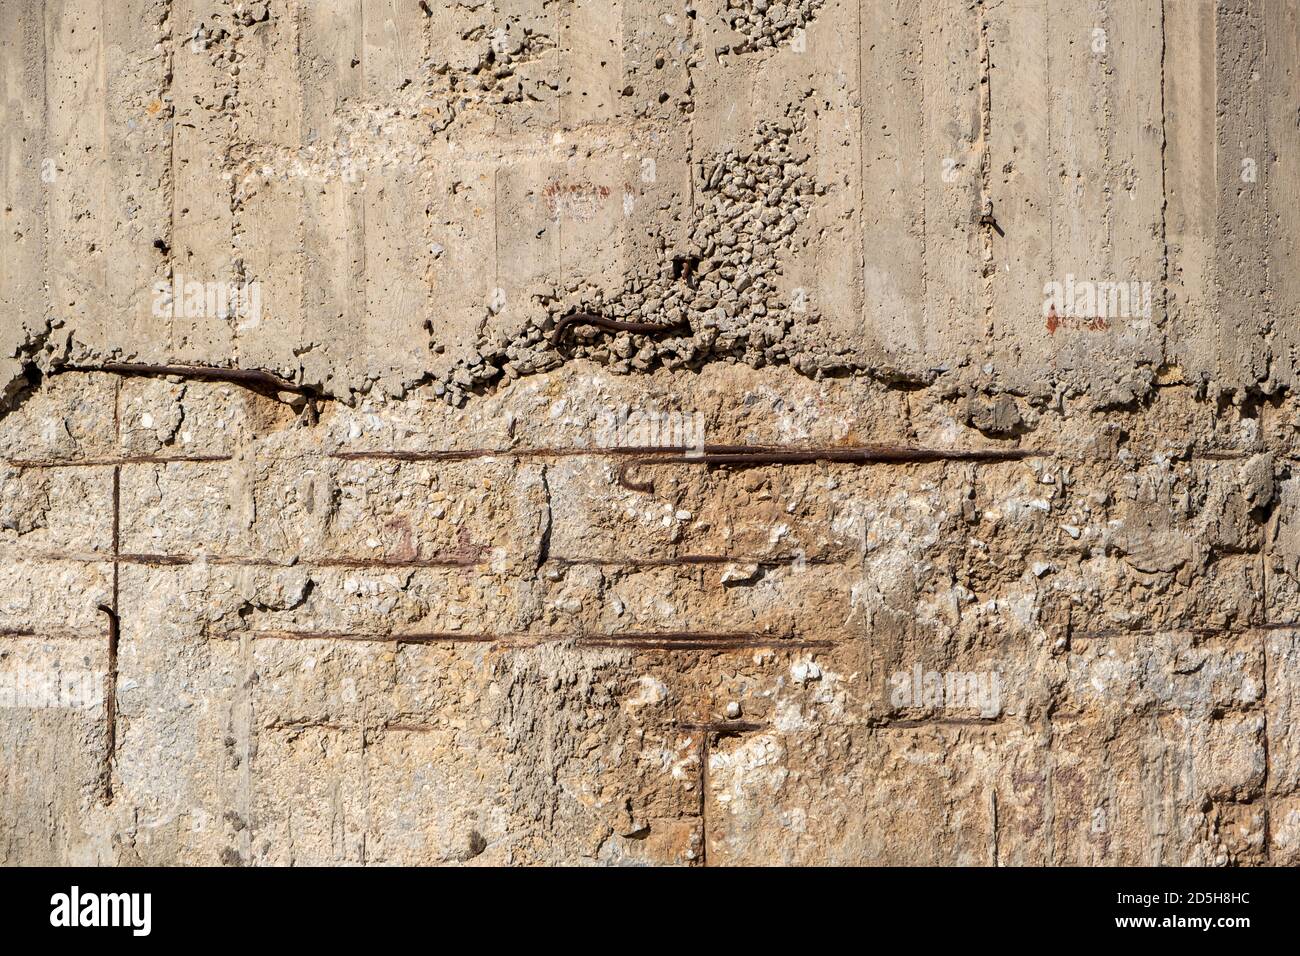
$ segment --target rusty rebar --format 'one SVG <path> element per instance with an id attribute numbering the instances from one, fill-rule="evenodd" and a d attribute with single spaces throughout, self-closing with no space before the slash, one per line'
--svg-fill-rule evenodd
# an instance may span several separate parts
<path id="1" fill-rule="evenodd" d="M 789 633 L 777 634 L 761 632 L 621 632 L 594 635 L 582 635 L 577 642 L 580 646 L 640 650 L 690 650 L 699 651 L 765 648 L 822 649 L 834 646 L 833 642 L 802 640 Z"/>
<path id="2" fill-rule="evenodd" d="M 883 728 L 915 729 L 930 726 L 955 726 L 959 727 L 990 726 L 999 724 L 1003 721 L 998 717 L 971 717 L 965 718 L 955 717 L 953 718 L 907 718 L 889 719 L 877 722 L 869 722 L 869 726 Z"/>
<path id="3" fill-rule="evenodd" d="M 295 568 L 308 569 L 415 569 L 473 568 L 484 564 L 486 548 L 481 547 L 424 558 L 357 558 L 338 556 L 278 558 L 197 553 L 190 554 L 122 553 L 115 558 L 122 565 L 153 567 L 184 567 L 201 564 L 217 567 Z M 552 557 L 547 563 L 563 567 L 593 567 L 634 570 L 656 568 L 687 568 L 750 565 L 768 569 L 804 564 L 810 566 L 829 566 L 837 563 L 834 558 L 819 556 L 778 555 L 770 557 L 692 554 L 678 557 L 618 558 L 593 557 L 589 558 Z M 78 552 L 55 550 L 27 550 L 16 555 L 14 560 L 65 561 L 85 564 L 110 563 L 115 559 L 109 553 Z"/>
<path id="4" fill-rule="evenodd" d="M 101 784 L 106 802 L 111 802 L 113 798 L 112 777 L 112 770 L 116 749 L 116 693 L 119 643 L 120 637 L 120 621 L 116 610 L 106 605 L 99 605 L 97 609 L 106 614 L 108 618 L 108 639 L 104 695 L 106 732 L 105 753 L 101 774 Z M 117 600 L 116 581 L 114 587 L 114 604 Z"/>
<path id="5" fill-rule="evenodd" d="M 1146 627 L 1105 629 L 1096 631 L 1069 631 L 1066 636 L 1071 640 L 1104 640 L 1126 637 L 1148 637 L 1166 635 L 1187 635 L 1197 639 L 1259 631 L 1300 630 L 1300 622 L 1266 622 L 1244 623 L 1236 625 L 1212 626 L 1185 626 L 1173 625 L 1156 628 Z"/>
<path id="6" fill-rule="evenodd" d="M 267 630 L 246 631 L 249 637 L 254 640 L 326 640 L 364 643 L 423 644 L 502 643 L 516 641 L 525 635 L 458 632 L 413 632 L 399 633 L 326 631 Z"/>
<path id="7" fill-rule="evenodd" d="M 112 567 L 111 606 L 100 605 L 99 609 L 107 615 L 109 620 L 107 649 L 106 654 L 105 701 L 106 742 L 102 781 L 105 801 L 111 803 L 113 799 L 112 770 L 116 752 L 116 696 L 118 673 L 118 656 L 120 636 L 120 565 L 121 543 L 121 465 L 115 465 L 112 474 L 111 501 L 112 513 L 111 536 Z"/>
<path id="8" fill-rule="evenodd" d="M 712 555 L 689 554 L 674 557 L 618 558 L 583 558 L 553 557 L 548 560 L 556 565 L 582 567 L 642 568 L 738 565 L 753 565 L 763 568 L 777 568 L 798 564 L 813 566 L 831 565 L 836 563 L 833 558 L 822 556 L 779 555 L 765 557 L 740 555 Z"/>
<path id="9" fill-rule="evenodd" d="M 1012 462 L 1040 456 L 1040 452 L 1027 449 L 976 449 L 956 450 L 884 445 L 848 447 L 811 447 L 706 445 L 698 452 L 634 459 L 621 465 L 617 477 L 618 484 L 631 491 L 653 492 L 653 481 L 640 482 L 629 479 L 628 472 L 635 467 L 650 465 L 694 465 L 734 467 L 738 468 L 771 465 L 793 465 L 823 463 L 862 465 L 879 464 L 915 464 L 948 461 L 976 463 Z"/>
<path id="10" fill-rule="evenodd" d="M 592 325 L 612 331 L 623 331 L 642 334 L 653 334 L 685 329 L 689 333 L 689 324 L 684 320 L 671 324 L 618 320 L 585 311 L 575 311 L 558 320 L 552 334 L 551 342 L 554 347 L 559 348 L 564 330 L 573 325 Z"/>
<path id="11" fill-rule="evenodd" d="M 59 628 L 43 626 L 39 628 L 17 627 L 8 627 L 0 628 L 0 639 L 34 639 L 50 641 L 88 641 L 101 639 L 102 633 L 98 631 L 89 631 L 85 629 L 73 628 Z"/>
<path id="12" fill-rule="evenodd" d="M 128 376 L 161 377 L 171 376 L 212 381 L 225 381 L 255 389 L 289 392 L 299 394 L 312 394 L 313 390 L 268 371 L 212 366 L 109 362 L 96 365 L 68 365 L 57 368 L 55 372 L 95 372 Z"/>
<path id="13" fill-rule="evenodd" d="M 765 729 L 764 725 L 750 722 L 735 720 L 695 723 L 683 723 L 678 725 L 681 730 L 717 735 L 721 737 L 735 736 L 745 733 L 755 732 Z"/>
<path id="14" fill-rule="evenodd" d="M 329 453 L 327 457 L 338 460 L 349 461 L 375 460 L 380 461 L 423 462 L 459 461 L 489 458 L 557 458 L 591 456 L 627 456 L 672 455 L 690 452 L 687 446 L 593 446 L 537 447 L 524 446 L 516 448 L 491 448 L 412 450 L 341 451 Z"/>
<path id="15" fill-rule="evenodd" d="M 86 467 L 112 467 L 124 465 L 190 463 L 214 463 L 233 461 L 233 456 L 229 455 L 160 456 L 156 455 L 138 455 L 95 459 L 72 459 L 68 460 L 46 459 L 11 459 L 4 462 L 15 469 L 44 469 Z"/>
<path id="16" fill-rule="evenodd" d="M 771 634 L 759 632 L 632 632 L 596 634 L 531 634 L 524 632 L 369 632 L 285 630 L 256 630 L 245 632 L 252 640 L 324 640 L 398 644 L 495 644 L 529 646 L 544 643 L 573 642 L 576 646 L 594 648 L 622 648 L 632 650 L 710 651 L 760 648 L 823 649 L 833 647 L 835 642 L 801 640 L 789 634 Z"/>
<path id="17" fill-rule="evenodd" d="M 186 566 L 203 563 L 215 566 L 325 569 L 334 568 L 376 569 L 427 568 L 454 568 L 473 567 L 482 562 L 482 550 L 472 553 L 462 552 L 427 558 L 400 559 L 378 558 L 325 557 L 289 560 L 279 560 L 268 558 L 197 554 L 189 555 L 130 553 L 120 555 L 120 563 L 153 567 Z M 81 560 L 76 557 L 55 555 L 55 559 Z"/>

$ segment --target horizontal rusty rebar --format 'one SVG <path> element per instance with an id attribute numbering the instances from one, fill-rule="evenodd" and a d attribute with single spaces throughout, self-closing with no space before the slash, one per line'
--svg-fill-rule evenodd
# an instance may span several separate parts
<path id="1" fill-rule="evenodd" d="M 203 563 L 219 566 L 301 568 L 355 568 L 360 569 L 473 567 L 481 562 L 481 554 L 459 553 L 429 558 L 399 559 L 373 558 L 327 557 L 286 560 L 276 560 L 271 558 L 243 557 L 198 554 L 186 555 L 123 553 L 119 557 L 120 563 L 149 566 L 185 566 Z"/>
<path id="2" fill-rule="evenodd" d="M 149 377 L 175 377 L 228 382 L 250 388 L 312 395 L 313 390 L 268 371 L 211 366 L 113 362 L 94 365 L 67 365 L 54 369 L 55 373 L 66 372 L 99 373 Z"/>
<path id="3" fill-rule="evenodd" d="M 23 627 L 6 627 L 0 628 L 0 639 L 28 640 L 87 641 L 97 640 L 103 637 L 104 631 L 99 627 L 87 626 L 83 629 L 78 629 L 42 627 L 37 628 Z"/>
<path id="4" fill-rule="evenodd" d="M 1002 723 L 1002 719 L 998 717 L 972 717 L 966 718 L 955 717 L 951 718 L 927 718 L 888 719 L 876 722 L 869 722 L 869 726 L 876 728 L 884 728 L 915 729 L 930 726 L 954 726 L 961 727 L 994 726 Z"/>
<path id="5" fill-rule="evenodd" d="M 408 568 L 470 568 L 486 565 L 485 548 L 412 559 L 347 557 L 343 556 L 277 558 L 204 554 L 121 553 L 116 560 L 123 565 L 154 567 L 180 567 L 204 564 L 222 567 L 315 568 L 397 569 Z M 803 563 L 809 566 L 832 566 L 840 563 L 829 557 L 774 556 L 686 555 L 679 557 L 651 558 L 549 558 L 547 563 L 565 567 L 590 567 L 636 569 L 653 568 L 719 567 L 733 564 L 777 568 Z M 52 550 L 33 550 L 19 553 L 14 560 L 63 561 L 87 564 L 112 563 L 115 557 L 109 552 L 76 552 Z M 0 547 L 0 556 L 7 553 Z"/>
<path id="6" fill-rule="evenodd" d="M 244 632 L 234 632 L 227 636 L 234 637 L 242 633 L 254 640 L 322 640 L 367 643 L 425 644 L 496 643 L 516 640 L 524 635 L 447 632 L 407 632 L 409 633 L 288 630 L 253 630 Z"/>
<path id="7" fill-rule="evenodd" d="M 1046 456 L 1051 453 L 1028 449 L 937 449 L 891 445 L 810 447 L 806 446 L 706 444 L 701 446 L 591 446 L 448 449 L 436 450 L 373 450 L 332 452 L 327 457 L 347 461 L 396 461 L 413 462 L 456 461 L 489 458 L 509 458 L 620 457 L 636 459 L 621 465 L 618 482 L 628 488 L 626 471 L 644 465 L 720 465 L 738 467 L 824 463 L 855 464 L 911 464 L 947 461 L 979 463 L 1011 462 Z"/>
<path id="8" fill-rule="evenodd" d="M 9 459 L 3 463 L 16 469 L 45 469 L 87 467 L 112 467 L 124 465 L 142 465 L 155 464 L 228 462 L 234 460 L 232 455 L 203 455 L 181 456 L 137 455 L 90 459 Z"/>
<path id="9" fill-rule="evenodd" d="M 637 568 L 642 567 L 674 567 L 740 565 L 753 565 L 766 568 L 772 568 L 800 564 L 823 566 L 837 564 L 833 558 L 821 556 L 785 555 L 763 556 L 689 554 L 675 557 L 617 558 L 582 558 L 552 557 L 547 560 L 558 565 L 581 567 Z"/>
<path id="10" fill-rule="evenodd" d="M 698 732 L 723 736 L 735 736 L 745 733 L 757 732 L 766 729 L 764 725 L 755 723 L 736 720 L 737 721 L 717 721 L 697 723 L 683 723 L 678 725 L 678 729 L 689 732 Z"/>
<path id="11" fill-rule="evenodd" d="M 22 553 L 14 560 L 65 561 L 87 564 L 111 564 L 116 560 L 119 564 L 152 567 L 180 567 L 201 564 L 236 567 L 301 568 L 448 568 L 473 567 L 483 563 L 477 554 L 459 553 L 423 559 L 398 559 L 335 557 L 278 559 L 265 557 L 245 557 L 197 553 L 186 555 L 124 552 L 115 557 L 109 552 L 97 553 L 42 550 Z"/>
<path id="12" fill-rule="evenodd" d="M 1080 456 L 1044 449 L 937 449 L 891 445 L 814 447 L 771 445 L 719 445 L 696 446 L 524 446 L 509 448 L 425 449 L 421 450 L 387 449 L 329 452 L 323 457 L 345 461 L 435 462 L 501 458 L 516 459 L 584 457 L 645 458 L 645 462 L 630 462 L 624 468 L 658 464 L 693 464 L 747 466 L 820 463 L 875 464 L 910 464 L 946 461 L 981 463 L 1011 462 L 1037 458 L 1051 458 L 1068 462 L 1113 463 L 1114 458 Z M 1192 455 L 1189 460 L 1230 461 L 1243 459 L 1251 453 Z"/>
<path id="13" fill-rule="evenodd" d="M 544 458 L 625 456 L 676 455 L 692 451 L 688 446 L 585 446 L 537 447 L 524 446 L 515 448 L 488 448 L 421 450 L 373 450 L 331 453 L 326 457 L 347 461 L 371 460 L 416 462 L 457 461 L 488 458 Z"/>
<path id="14" fill-rule="evenodd" d="M 384 723 L 379 726 L 380 730 L 388 732 L 427 733 L 437 732 L 440 728 L 432 725 L 419 723 L 390 721 Z"/>
<path id="15" fill-rule="evenodd" d="M 653 481 L 636 482 L 629 479 L 628 472 L 635 467 L 651 465 L 689 465 L 722 466 L 741 468 L 771 465 L 797 465 L 821 463 L 862 465 L 885 464 L 918 464 L 950 461 L 981 464 L 1011 462 L 1043 456 L 1043 452 L 1027 449 L 942 449 L 889 445 L 842 447 L 739 446 L 705 445 L 701 452 L 658 457 L 647 457 L 626 462 L 619 468 L 617 483 L 631 491 L 653 492 Z"/>
<path id="16" fill-rule="evenodd" d="M 577 642 L 580 646 L 642 650 L 708 650 L 765 648 L 824 649 L 834 646 L 834 642 L 817 640 L 803 640 L 788 634 L 749 633 L 667 632 L 647 632 L 643 633 L 617 633 L 583 636 Z"/>
<path id="17" fill-rule="evenodd" d="M 245 632 L 231 632 L 231 639 L 243 633 L 254 640 L 325 640 L 399 644 L 495 644 L 529 646 L 546 643 L 572 642 L 579 647 L 606 648 L 623 648 L 637 650 L 723 650 L 757 648 L 824 649 L 835 645 L 829 641 L 805 641 L 785 635 L 777 635 L 754 632 L 637 632 L 598 634 L 533 634 L 518 632 L 493 633 L 445 632 L 369 632 L 282 630 L 251 630 Z"/>
<path id="18" fill-rule="evenodd" d="M 833 642 L 823 641 L 787 641 L 767 639 L 755 639 L 743 641 L 677 641 L 602 639 L 578 641 L 578 646 L 607 649 L 685 651 L 729 651 L 773 648 L 794 650 L 807 649 L 824 650 L 834 646 Z"/>
<path id="19" fill-rule="evenodd" d="M 1300 629 L 1300 622 L 1259 622 L 1233 625 L 1207 627 L 1185 626 L 1172 626 L 1160 628 L 1145 627 L 1128 629 L 1118 628 L 1095 631 L 1069 631 L 1068 635 L 1070 640 L 1104 640 L 1122 637 L 1145 637 L 1165 635 L 1189 635 L 1196 638 L 1211 637 L 1227 634 L 1242 634 L 1254 631 L 1267 631 Z"/>

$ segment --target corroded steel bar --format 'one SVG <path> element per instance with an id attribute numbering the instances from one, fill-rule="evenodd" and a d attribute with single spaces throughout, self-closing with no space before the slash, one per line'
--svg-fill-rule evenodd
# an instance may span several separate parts
<path id="1" fill-rule="evenodd" d="M 54 371 L 96 372 L 132 376 L 162 377 L 173 376 L 213 381 L 225 381 L 249 387 L 311 395 L 312 390 L 268 371 L 193 365 L 174 365 L 139 363 L 109 362 L 97 365 L 70 365 L 62 367 Z"/>
<path id="2" fill-rule="evenodd" d="M 558 347 L 567 328 L 573 325 L 593 325 L 603 329 L 644 334 L 651 334 L 683 330 L 689 333 L 689 326 L 684 322 L 670 324 L 617 320 L 587 312 L 577 311 L 563 317 L 556 324 L 551 340 L 553 346 Z"/>
<path id="3" fill-rule="evenodd" d="M 627 474 L 633 468 L 646 465 L 691 465 L 745 467 L 823 463 L 863 465 L 880 464 L 911 464 L 947 461 L 982 463 L 1012 462 L 1039 456 L 1043 453 L 1027 449 L 939 449 L 889 445 L 845 447 L 727 446 L 705 446 L 700 454 L 689 453 L 655 458 L 649 457 L 628 461 L 619 468 L 617 483 L 628 490 L 653 492 L 653 481 L 632 481 Z"/>

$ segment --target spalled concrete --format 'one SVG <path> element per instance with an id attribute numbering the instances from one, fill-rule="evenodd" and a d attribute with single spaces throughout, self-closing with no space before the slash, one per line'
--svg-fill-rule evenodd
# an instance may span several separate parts
<path id="1" fill-rule="evenodd" d="M 12 863 L 1274 863 L 1300 862 L 1300 758 L 1291 739 L 1300 662 L 1295 401 L 1296 200 L 1295 11 L 1260 0 L 1106 3 L 1004 1 L 406 2 L 0 0 L 0 173 L 6 186 L 0 312 L 0 860 Z"/>

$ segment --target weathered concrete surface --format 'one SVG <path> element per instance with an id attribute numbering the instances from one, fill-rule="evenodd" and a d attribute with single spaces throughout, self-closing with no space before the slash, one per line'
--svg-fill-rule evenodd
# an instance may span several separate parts
<path id="1" fill-rule="evenodd" d="M 0 174 L 5 190 L 0 326 L 0 855 L 4 863 L 1300 863 L 1300 491 L 1292 474 L 1300 417 L 1294 394 L 1299 235 L 1296 10 L 1262 0 L 1105 3 L 952 0 L 647 2 L 0 0 Z M 197 368 L 270 372 L 247 387 Z M 875 461 L 837 461 L 831 449 L 867 449 Z"/>

